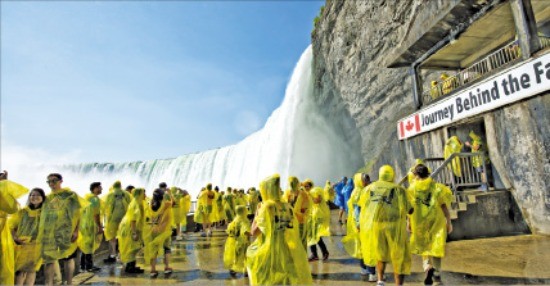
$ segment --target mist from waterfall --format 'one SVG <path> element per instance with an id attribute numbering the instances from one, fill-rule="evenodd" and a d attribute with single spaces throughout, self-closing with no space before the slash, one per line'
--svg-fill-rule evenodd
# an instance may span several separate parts
<path id="1" fill-rule="evenodd" d="M 323 114 L 314 100 L 312 69 L 312 49 L 310 45 L 302 55 L 294 70 L 286 89 L 283 102 L 269 117 L 263 128 L 245 138 L 237 144 L 193 154 L 183 155 L 173 159 L 162 159 L 122 163 L 89 163 L 66 165 L 59 168 L 44 168 L 44 180 L 47 173 L 58 171 L 64 175 L 64 184 L 81 194 L 87 193 L 89 184 L 94 181 L 103 182 L 104 187 L 109 186 L 116 180 L 121 180 L 124 185 L 144 186 L 150 193 L 160 182 L 165 182 L 170 186 L 177 186 L 188 190 L 194 197 L 204 185 L 210 182 L 224 190 L 228 187 L 246 188 L 258 185 L 263 178 L 276 173 L 281 174 L 283 187 L 286 185 L 286 179 L 290 174 L 301 179 L 311 178 L 317 185 L 324 185 L 325 180 L 336 180 L 345 175 L 350 175 L 362 165 L 362 161 L 359 147 L 345 141 L 341 133 Z"/>

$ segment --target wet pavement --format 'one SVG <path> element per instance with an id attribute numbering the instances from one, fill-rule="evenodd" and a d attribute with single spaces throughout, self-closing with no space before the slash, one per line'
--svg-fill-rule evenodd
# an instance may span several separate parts
<path id="1" fill-rule="evenodd" d="M 531 235 L 456 241 L 447 244 L 447 254 L 443 261 L 442 283 L 449 285 L 480 284 L 488 285 L 501 284 L 505 285 L 518 284 L 550 284 L 550 237 Z M 143 265 L 143 257 L 138 258 L 138 264 L 147 271 L 143 274 L 125 274 L 121 263 L 106 265 L 95 263 L 103 269 L 94 275 L 88 273 L 78 274 L 74 281 L 88 285 L 107 285 L 111 284 L 132 285 L 156 285 L 181 283 L 227 285 L 248 285 L 248 279 L 241 274 L 234 279 L 223 266 L 223 253 L 226 236 L 223 229 L 217 229 L 211 238 L 200 237 L 199 233 L 191 233 L 182 241 L 173 241 L 171 265 L 175 272 L 170 275 L 163 275 L 164 266 L 160 258 L 157 267 L 160 277 L 153 279 L 149 278 L 149 267 Z M 316 261 L 310 263 L 314 283 L 324 285 L 340 285 L 375 284 L 359 274 L 360 268 L 357 260 L 350 258 L 344 250 L 340 241 L 346 230 L 336 222 L 336 213 L 333 213 L 332 236 L 324 239 L 330 253 L 329 261 Z M 421 258 L 413 255 L 412 274 L 406 278 L 406 285 L 422 285 L 423 277 Z M 392 285 L 391 265 L 388 265 L 388 274 L 387 285 Z M 101 262 L 104 255 L 99 255 L 95 260 Z"/>

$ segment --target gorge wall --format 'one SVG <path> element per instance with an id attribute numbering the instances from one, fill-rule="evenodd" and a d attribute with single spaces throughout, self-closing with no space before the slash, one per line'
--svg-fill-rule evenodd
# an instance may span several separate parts
<path id="1" fill-rule="evenodd" d="M 379 166 L 390 163 L 396 170 L 398 180 L 414 162 L 414 158 L 443 157 L 443 149 L 447 132 L 446 128 L 441 128 L 402 142 L 398 142 L 396 122 L 415 111 L 412 93 L 412 81 L 407 68 L 386 68 L 388 57 L 396 48 L 419 37 L 423 31 L 435 24 L 440 14 L 461 1 L 453 0 L 441 1 L 401 0 L 353 1 L 327 0 L 312 33 L 314 87 L 317 103 L 324 106 L 327 113 L 339 114 L 344 110 L 350 114 L 354 121 L 342 127 L 350 134 L 358 134 L 361 139 L 361 154 L 368 173 L 376 179 Z M 488 150 L 499 179 L 500 187 L 511 191 L 532 231 L 538 233 L 550 234 L 550 96 L 548 92 L 529 99 L 479 116 L 485 124 Z"/>

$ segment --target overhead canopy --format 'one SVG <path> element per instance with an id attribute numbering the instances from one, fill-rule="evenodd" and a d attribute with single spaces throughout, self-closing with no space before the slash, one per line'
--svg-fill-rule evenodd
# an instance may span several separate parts
<path id="1" fill-rule="evenodd" d="M 455 39 L 451 41 L 430 56 L 421 64 L 421 68 L 448 69 L 460 69 L 468 66 L 486 54 L 510 41 L 514 40 L 515 32 L 514 21 L 509 1 L 495 6 L 471 25 Z M 443 40 L 449 35 L 452 28 L 467 20 L 481 10 L 482 6 L 474 4 L 463 0 L 450 9 L 448 14 L 426 31 L 424 35 L 405 49 L 395 51 L 394 58 L 389 67 L 397 67 L 410 66 L 438 43 Z M 550 22 L 550 0 L 530 0 L 538 27 L 547 26 Z"/>

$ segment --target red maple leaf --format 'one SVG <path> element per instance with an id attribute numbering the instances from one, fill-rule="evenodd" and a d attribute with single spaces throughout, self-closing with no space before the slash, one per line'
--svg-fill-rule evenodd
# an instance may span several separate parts
<path id="1" fill-rule="evenodd" d="M 407 121 L 407 125 L 405 127 L 407 131 L 411 131 L 413 129 L 414 125 L 411 121 Z"/>

